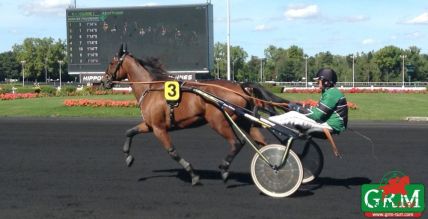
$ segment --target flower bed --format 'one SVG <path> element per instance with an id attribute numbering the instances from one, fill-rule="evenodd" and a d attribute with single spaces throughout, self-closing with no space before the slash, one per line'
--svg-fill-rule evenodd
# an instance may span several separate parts
<path id="1" fill-rule="evenodd" d="M 347 93 L 395 93 L 399 94 L 406 93 L 420 93 L 424 94 L 428 93 L 426 89 L 413 89 L 393 88 L 351 88 L 349 89 L 341 89 L 342 92 Z"/>
<path id="2" fill-rule="evenodd" d="M 130 94 L 130 92 L 126 90 L 98 90 L 96 91 L 95 91 L 94 95 L 109 95 L 114 94 L 123 95 Z"/>
<path id="3" fill-rule="evenodd" d="M 357 88 L 353 87 L 355 88 L 339 88 L 340 91 L 344 93 L 395 93 L 399 94 L 404 93 L 418 93 L 427 94 L 428 92 L 426 89 L 412 89 L 392 88 Z M 318 88 L 284 88 L 283 91 L 285 93 L 306 93 L 308 94 L 319 93 L 322 91 Z"/>
<path id="4" fill-rule="evenodd" d="M 137 105 L 137 101 L 133 100 L 118 101 L 114 100 L 100 100 L 80 99 L 66 99 L 68 100 L 64 100 L 64 105 L 68 107 L 82 106 L 97 107 L 136 107 Z M 298 101 L 297 102 L 305 106 L 316 106 L 318 102 L 312 99 L 306 99 L 308 100 Z M 358 108 L 356 104 L 351 102 L 348 102 L 348 108 L 354 110 Z"/>
<path id="5" fill-rule="evenodd" d="M 134 100 L 126 100 L 122 101 L 112 100 L 100 100 L 80 99 L 66 99 L 68 100 L 64 100 L 64 105 L 68 107 L 82 106 L 99 107 L 136 107 L 138 103 Z"/>
<path id="6" fill-rule="evenodd" d="M 318 103 L 318 102 L 312 99 L 306 99 L 308 100 L 298 101 L 297 102 L 305 106 L 309 106 L 313 107 L 317 105 Z M 348 103 L 347 104 L 349 109 L 356 110 L 358 108 L 356 104 L 348 101 Z"/>
<path id="7" fill-rule="evenodd" d="M 0 100 L 7 100 L 24 99 L 35 98 L 39 96 L 37 93 L 7 93 L 3 94 L 0 94 Z"/>

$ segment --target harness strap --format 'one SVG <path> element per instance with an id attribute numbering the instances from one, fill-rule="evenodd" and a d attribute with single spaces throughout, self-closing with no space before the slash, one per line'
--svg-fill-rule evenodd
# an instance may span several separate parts
<path id="1" fill-rule="evenodd" d="M 178 106 L 178 103 L 174 105 L 174 104 L 167 103 L 168 107 L 169 105 L 170 112 L 169 110 L 170 122 L 171 128 L 175 128 L 175 123 L 174 108 Z M 137 103 L 138 105 L 136 106 L 141 106 L 141 105 L 143 102 L 146 95 L 151 91 L 161 91 L 164 89 L 155 89 L 147 88 L 149 89 L 145 89 L 138 101 Z M 141 115 L 144 120 L 144 118 L 143 113 L 141 111 Z"/>
<path id="2" fill-rule="evenodd" d="M 139 107 L 141 105 L 143 101 L 145 96 L 147 95 L 150 90 L 151 89 L 148 89 L 144 90 L 144 91 L 139 99 L 137 103 Z"/>
<path id="3" fill-rule="evenodd" d="M 169 128 L 175 128 L 175 120 L 174 111 L 174 107 L 168 104 L 170 109 L 170 114 L 169 112 L 170 118 L 170 125 L 171 127 Z"/>
<path id="4" fill-rule="evenodd" d="M 137 106 L 140 107 L 140 110 L 141 116 L 144 122 L 144 117 L 143 113 L 141 109 L 141 105 L 143 103 L 144 99 L 145 96 L 149 93 L 150 89 L 148 89 L 144 90 L 144 91 L 140 97 L 137 103 Z"/>

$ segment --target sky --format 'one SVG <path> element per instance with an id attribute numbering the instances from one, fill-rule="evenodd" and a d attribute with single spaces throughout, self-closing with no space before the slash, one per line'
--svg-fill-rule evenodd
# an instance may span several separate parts
<path id="1" fill-rule="evenodd" d="M 389 45 L 393 45 L 405 49 L 414 46 L 420 48 L 422 53 L 428 54 L 428 1 L 420 0 L 318 0 L 230 0 L 230 45 L 242 47 L 250 56 L 263 57 L 265 49 L 271 45 L 284 48 L 296 45 L 304 50 L 307 55 L 312 56 L 320 52 L 329 51 L 334 54 L 341 55 L 374 51 Z M 66 39 L 66 26 L 65 11 L 75 0 L 16 0 L 12 1 L 0 1 L 0 52 L 10 51 L 13 45 L 22 43 L 25 38 L 32 37 L 51 37 L 55 39 Z M 199 4 L 208 2 L 201 0 L 86 0 L 76 0 L 78 8 L 169 5 L 184 4 Z M 211 0 L 214 10 L 214 41 L 225 43 L 227 38 L 227 0 Z"/>

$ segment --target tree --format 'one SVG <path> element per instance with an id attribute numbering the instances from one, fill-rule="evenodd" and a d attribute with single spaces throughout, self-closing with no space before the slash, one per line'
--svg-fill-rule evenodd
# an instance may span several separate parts
<path id="1" fill-rule="evenodd" d="M 10 51 L 8 51 L 0 54 L 0 81 L 2 81 L 6 79 L 6 78 L 11 79 L 17 79 L 20 77 L 20 73 L 21 67 L 20 63 L 17 61 L 14 53 Z"/>
<path id="2" fill-rule="evenodd" d="M 315 57 L 317 60 L 317 66 L 315 66 L 319 69 L 327 67 L 333 67 L 333 61 L 334 59 L 332 54 L 328 51 L 326 52 L 321 52 L 315 55 Z"/>
<path id="3" fill-rule="evenodd" d="M 247 62 L 246 67 L 244 70 L 246 72 L 244 76 L 244 80 L 242 81 L 247 81 L 256 82 L 260 80 L 260 75 L 259 77 L 261 66 L 261 60 L 259 57 L 255 56 L 251 56 L 250 60 Z M 264 72 L 265 74 L 265 71 Z"/>
<path id="4" fill-rule="evenodd" d="M 214 46 L 214 61 L 216 68 L 215 74 L 211 76 L 213 76 L 215 78 L 226 78 L 227 64 L 227 45 L 224 43 L 217 42 Z"/>
<path id="5" fill-rule="evenodd" d="M 379 81 L 379 76 L 380 74 L 376 64 L 370 59 L 373 56 L 363 53 L 358 57 L 358 60 L 356 66 L 356 81 L 363 82 L 370 82 Z"/>
<path id="6" fill-rule="evenodd" d="M 272 79 L 283 81 L 299 81 L 304 75 L 304 60 L 303 58 L 304 54 L 303 50 L 297 46 L 293 45 L 286 49 L 276 47 L 271 45 L 265 50 L 266 62 L 265 74 L 267 79 L 271 78 Z"/>
<path id="7" fill-rule="evenodd" d="M 407 68 L 411 67 L 413 71 L 411 71 L 407 70 L 407 75 L 406 80 L 421 81 L 427 80 L 428 67 L 428 63 L 426 59 L 420 54 L 421 49 L 415 46 L 413 46 L 406 50 L 406 57 L 407 55 L 406 63 L 406 68 Z"/>
<path id="8" fill-rule="evenodd" d="M 374 61 L 377 65 L 380 70 L 381 74 L 381 79 L 388 82 L 391 81 L 399 81 L 400 65 L 400 57 L 403 53 L 403 52 L 400 48 L 393 46 L 387 46 L 374 53 Z"/>
<path id="9" fill-rule="evenodd" d="M 63 60 L 64 62 L 62 71 L 67 75 L 66 62 L 67 61 L 65 57 L 66 46 L 65 41 L 59 40 L 55 42 L 52 38 L 26 38 L 23 43 L 24 44 L 19 45 L 17 44 L 13 46 L 13 52 L 16 56 L 18 62 L 25 60 L 25 77 L 31 80 L 39 80 L 44 81 L 46 72 L 49 72 L 49 76 L 53 78 L 59 78 L 59 66 L 58 61 Z"/>
<path id="10" fill-rule="evenodd" d="M 243 48 L 239 46 L 231 46 L 231 69 L 232 79 L 236 80 L 237 81 L 242 81 L 244 78 L 244 73 L 243 69 L 245 64 L 246 64 L 246 60 L 248 56 L 247 52 L 245 52 Z"/>
<path id="11" fill-rule="evenodd" d="M 286 73 L 291 81 L 301 81 L 304 76 L 305 78 L 304 67 L 304 54 L 303 49 L 298 47 L 299 46 L 292 45 L 286 50 L 288 67 Z"/>
<path id="12" fill-rule="evenodd" d="M 246 60 L 248 56 L 247 52 L 243 51 L 245 50 L 239 46 L 230 46 L 230 59 L 231 77 L 235 76 L 235 80 L 242 80 L 244 74 L 243 69 L 246 63 Z M 227 44 L 218 42 L 214 46 L 214 60 L 216 69 L 214 77 L 217 78 L 217 74 L 218 72 L 221 78 L 227 78 Z"/>
<path id="13" fill-rule="evenodd" d="M 282 48 L 278 48 L 272 45 L 270 45 L 266 50 L 265 48 L 264 54 L 266 58 L 265 66 L 264 70 L 265 76 L 269 81 L 269 78 L 276 80 L 280 80 L 279 75 L 280 69 L 281 67 L 277 65 L 285 60 L 286 51 Z"/>
<path id="14" fill-rule="evenodd" d="M 418 66 L 418 71 L 416 80 L 421 81 L 428 81 L 428 56 L 427 54 L 423 54 L 422 56 L 421 54 L 421 64 L 422 65 Z"/>

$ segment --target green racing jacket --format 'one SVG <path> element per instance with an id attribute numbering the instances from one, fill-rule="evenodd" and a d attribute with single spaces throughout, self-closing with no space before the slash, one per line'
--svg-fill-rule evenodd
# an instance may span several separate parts
<path id="1" fill-rule="evenodd" d="M 341 91 L 335 87 L 323 89 L 321 98 L 316 107 L 309 108 L 309 113 L 306 113 L 306 116 L 316 121 L 321 123 L 326 122 L 329 126 L 333 128 L 334 131 L 339 133 L 345 130 L 347 126 L 348 116 L 348 109 L 347 102 L 345 97 Z"/>

